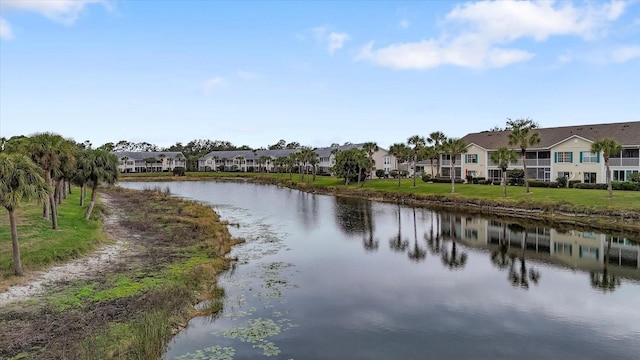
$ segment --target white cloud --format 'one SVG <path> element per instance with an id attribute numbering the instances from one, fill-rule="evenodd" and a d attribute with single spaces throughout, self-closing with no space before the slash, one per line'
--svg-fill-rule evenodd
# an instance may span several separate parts
<path id="1" fill-rule="evenodd" d="M 322 46 L 326 46 L 328 53 L 333 54 L 337 50 L 341 49 L 344 45 L 344 43 L 350 39 L 349 34 L 345 33 L 331 32 L 325 27 L 317 27 L 311 30 L 317 43 L 321 44 Z"/>
<path id="2" fill-rule="evenodd" d="M 0 19 L 0 38 L 2 39 L 9 40 L 13 39 L 13 35 L 12 30 L 10 25 L 5 19 L 1 18 Z"/>
<path id="3" fill-rule="evenodd" d="M 223 87 L 226 85 L 226 81 L 221 77 L 214 77 L 205 81 L 202 86 L 203 92 L 206 96 L 212 94 L 215 89 Z"/>
<path id="4" fill-rule="evenodd" d="M 635 46 L 622 46 L 615 49 L 612 53 L 611 60 L 615 63 L 621 63 L 629 61 L 635 59 L 640 59 L 640 44 Z"/>
<path id="5" fill-rule="evenodd" d="M 244 71 L 237 71 L 237 75 L 241 78 L 245 80 L 254 80 L 261 79 L 263 76 L 260 74 L 252 72 Z"/>
<path id="6" fill-rule="evenodd" d="M 87 5 L 92 4 L 101 4 L 108 8 L 111 0 L 15 0 L 11 1 L 2 1 L 0 7 L 4 10 L 11 10 L 33 12 L 37 13 L 50 19 L 67 25 L 71 25 L 75 22 Z"/>
<path id="7" fill-rule="evenodd" d="M 426 69 L 446 65 L 451 65 L 474 68 L 495 68 L 530 60 L 536 55 L 526 50 L 507 47 L 507 45 L 519 39 L 529 38 L 540 43 L 552 36 L 577 36 L 587 40 L 598 37 L 605 36 L 608 25 L 623 14 L 627 3 L 616 1 L 604 4 L 593 3 L 580 7 L 575 7 L 569 2 L 539 1 L 481 1 L 456 6 L 445 18 L 444 25 L 449 31 L 444 31 L 437 37 L 416 42 L 391 44 L 375 50 L 372 41 L 361 48 L 355 60 L 368 60 L 380 66 L 396 69 Z"/>
<path id="8" fill-rule="evenodd" d="M 410 22 L 408 20 L 404 19 L 399 22 L 399 27 L 403 29 L 408 29 L 410 26 Z"/>

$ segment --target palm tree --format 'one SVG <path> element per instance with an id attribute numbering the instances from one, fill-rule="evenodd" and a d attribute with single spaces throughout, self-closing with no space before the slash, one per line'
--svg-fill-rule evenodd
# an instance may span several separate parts
<path id="1" fill-rule="evenodd" d="M 315 183 L 316 177 L 317 169 L 319 162 L 319 158 L 318 153 L 312 150 L 309 154 L 308 161 L 310 166 L 311 166 L 313 178 L 312 179 Z"/>
<path id="2" fill-rule="evenodd" d="M 439 154 L 439 152 L 437 151 L 435 146 L 425 146 L 420 150 L 419 157 L 430 160 L 431 176 L 431 178 L 434 178 L 434 168 L 433 164 L 435 159 L 436 165 L 438 160 Z"/>
<path id="3" fill-rule="evenodd" d="M 127 163 L 129 159 L 129 157 L 125 156 L 121 158 L 122 161 L 124 166 L 124 170 L 123 172 L 127 173 Z"/>
<path id="4" fill-rule="evenodd" d="M 505 147 L 500 147 L 496 151 L 491 153 L 490 156 L 491 160 L 502 170 L 502 179 L 503 193 L 503 197 L 507 197 L 507 184 L 506 179 L 507 169 L 510 163 L 513 163 L 517 161 L 517 157 L 515 152 L 513 149 L 509 149 Z"/>
<path id="5" fill-rule="evenodd" d="M 528 235 L 526 228 L 522 228 L 523 233 L 523 237 L 521 249 L 522 249 L 520 257 L 520 267 L 519 271 L 514 270 L 516 254 L 511 254 L 511 260 L 509 272 L 509 279 L 513 286 L 518 286 L 524 289 L 529 289 L 529 280 L 531 280 L 536 286 L 539 281 L 540 277 L 540 273 L 536 270 L 532 268 L 527 270 L 525 257 L 526 253 L 526 246 Z"/>
<path id="6" fill-rule="evenodd" d="M 86 197 L 86 186 L 89 181 L 87 177 L 87 173 L 85 170 L 90 168 L 90 161 L 89 150 L 85 148 L 79 151 L 77 158 L 77 166 L 73 176 L 72 180 L 76 185 L 80 186 L 80 201 L 79 205 L 84 207 L 84 201 Z"/>
<path id="7" fill-rule="evenodd" d="M 420 262 L 426 258 L 427 253 L 426 249 L 423 248 L 418 245 L 417 227 L 416 214 L 416 210 L 417 209 L 413 208 L 413 214 L 414 236 L 414 244 L 413 249 L 408 250 L 408 255 L 409 259 L 416 262 Z"/>
<path id="8" fill-rule="evenodd" d="M 226 166 L 228 159 L 225 157 L 224 156 L 221 160 L 222 162 L 222 166 L 223 170 L 222 170 L 223 172 L 226 171 Z"/>
<path id="9" fill-rule="evenodd" d="M 455 270 L 462 269 L 466 265 L 467 257 L 467 253 L 463 251 L 458 253 L 456 241 L 456 230 L 453 216 L 449 216 L 449 234 L 451 238 L 452 242 L 452 247 L 450 252 L 446 251 L 442 252 L 441 257 L 442 263 L 451 270 Z"/>
<path id="10" fill-rule="evenodd" d="M 363 144 L 363 150 L 367 153 L 369 162 L 367 169 L 367 171 L 370 177 L 373 178 L 372 173 L 373 170 L 375 170 L 375 163 L 372 157 L 374 153 L 378 151 L 379 147 L 376 142 L 367 142 Z M 364 185 L 364 181 L 363 184 L 361 185 Z"/>
<path id="11" fill-rule="evenodd" d="M 213 164 L 212 170 L 215 171 L 219 171 L 218 164 L 219 157 L 218 155 L 214 155 L 212 158 L 214 163 Z"/>
<path id="12" fill-rule="evenodd" d="M 60 155 L 60 150 L 65 140 L 62 136 L 48 132 L 38 133 L 32 136 L 24 143 L 27 147 L 27 153 L 30 154 L 32 160 L 44 171 L 45 179 L 48 185 L 53 188 L 53 180 L 54 174 L 58 172 L 61 164 Z M 53 230 L 58 228 L 56 203 L 53 191 L 49 191 L 49 201 L 44 203 L 43 212 L 43 218 L 48 220 L 50 214 L 51 216 Z"/>
<path id="13" fill-rule="evenodd" d="M 609 162 L 611 155 L 618 154 L 622 151 L 622 147 L 616 140 L 609 138 L 605 138 L 592 143 L 591 152 L 597 154 L 602 153 L 604 159 L 606 171 L 606 177 L 608 193 L 609 198 L 613 197 L 612 185 L 611 180 L 611 174 Z"/>
<path id="14" fill-rule="evenodd" d="M 508 119 L 507 124 L 507 129 L 510 130 L 509 137 L 509 145 L 515 145 L 519 146 L 523 165 L 525 186 L 526 188 L 526 193 L 529 193 L 529 187 L 526 163 L 526 151 L 528 147 L 539 144 L 541 140 L 538 133 L 533 131 L 540 126 L 531 119 L 520 119 L 514 120 Z"/>
<path id="15" fill-rule="evenodd" d="M 27 157 L 21 154 L 12 154 L 0 153 L 0 204 L 8 210 L 11 233 L 13 253 L 13 265 L 15 275 L 22 276 L 22 270 L 15 212 L 16 208 L 24 201 L 36 200 L 43 201 L 48 197 L 50 190 L 49 184 L 44 180 L 40 174 L 41 169 Z"/>
<path id="16" fill-rule="evenodd" d="M 85 215 L 85 219 L 89 219 L 95 204 L 95 200 L 96 190 L 101 182 L 110 185 L 117 183 L 118 173 L 119 173 L 117 169 L 118 160 L 115 155 L 104 150 L 97 150 L 89 150 L 85 165 L 87 166 L 84 170 L 84 176 L 88 179 L 92 186 L 90 204 Z"/>
<path id="17" fill-rule="evenodd" d="M 456 156 L 464 154 L 468 151 L 467 146 L 463 139 L 455 138 L 449 138 L 443 143 L 442 148 L 444 152 L 450 155 L 451 160 L 450 164 L 451 192 L 452 194 L 455 193 L 455 166 Z"/>
<path id="18" fill-rule="evenodd" d="M 156 161 L 156 158 L 154 157 L 147 157 L 145 158 L 144 159 L 146 172 L 152 172 L 153 170 L 153 165 Z M 151 170 L 151 171 L 149 170 L 150 168 Z"/>
<path id="19" fill-rule="evenodd" d="M 175 157 L 177 162 L 176 166 L 180 165 L 180 163 L 186 159 L 182 153 L 177 153 Z M 185 164 L 182 164 L 181 166 L 186 168 Z"/>
<path id="20" fill-rule="evenodd" d="M 404 239 L 402 235 L 401 216 L 401 207 L 398 203 L 397 215 L 398 213 L 398 231 L 397 235 L 391 238 L 389 242 L 391 249 L 397 252 L 404 252 L 408 245 L 408 240 Z"/>
<path id="21" fill-rule="evenodd" d="M 157 156 L 159 157 L 161 164 L 161 172 L 165 171 L 164 170 L 164 161 L 167 156 L 166 154 L 162 153 Z"/>
<path id="22" fill-rule="evenodd" d="M 413 145 L 413 186 L 416 187 L 417 166 L 418 154 L 420 149 L 426 145 L 424 137 L 418 135 L 410 136 L 407 141 L 408 145 Z"/>
<path id="23" fill-rule="evenodd" d="M 395 156 L 396 160 L 396 168 L 398 179 L 398 186 L 401 186 L 400 177 L 401 179 L 399 166 L 401 161 L 402 163 L 408 156 L 410 149 L 403 143 L 395 143 L 390 147 L 389 152 Z"/>
<path id="24" fill-rule="evenodd" d="M 445 134 L 439 131 L 435 131 L 435 132 L 430 133 L 428 138 L 426 139 L 427 143 L 432 144 L 436 152 L 437 153 L 438 153 L 442 150 L 441 147 L 444 142 L 446 138 Z M 439 157 L 436 157 L 436 166 L 438 173 L 435 175 L 439 176 L 440 174 Z"/>

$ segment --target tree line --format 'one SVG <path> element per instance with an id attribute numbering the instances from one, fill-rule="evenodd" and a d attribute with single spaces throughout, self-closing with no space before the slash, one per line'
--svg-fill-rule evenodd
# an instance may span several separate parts
<path id="1" fill-rule="evenodd" d="M 41 202 L 43 207 L 42 216 L 44 221 L 51 221 L 52 229 L 58 230 L 58 219 L 57 208 L 72 190 L 72 184 L 81 187 L 80 206 L 84 206 L 87 187 L 91 188 L 90 202 L 84 216 L 88 221 L 94 208 L 96 191 L 100 184 L 115 184 L 118 178 L 118 160 L 115 155 L 105 149 L 92 149 L 88 142 L 79 143 L 54 133 L 44 132 L 26 136 L 18 136 L 8 139 L 0 138 L 0 203 L 9 213 L 12 243 L 14 271 L 16 275 L 22 275 L 16 217 L 15 211 L 26 202 L 33 201 Z"/>

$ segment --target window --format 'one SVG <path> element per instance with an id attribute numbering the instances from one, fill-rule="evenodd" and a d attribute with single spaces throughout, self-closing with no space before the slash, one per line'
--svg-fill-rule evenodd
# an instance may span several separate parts
<path id="1" fill-rule="evenodd" d="M 465 238 L 468 239 L 472 239 L 477 240 L 478 238 L 478 231 L 475 229 L 465 229 Z"/>
<path id="2" fill-rule="evenodd" d="M 572 163 L 573 157 L 573 153 L 571 152 L 556 152 L 555 155 L 555 162 L 558 163 Z"/>
<path id="3" fill-rule="evenodd" d="M 389 156 L 385 156 L 384 159 L 384 165 L 390 165 L 390 158 Z"/>
<path id="4" fill-rule="evenodd" d="M 582 258 L 586 258 L 593 259 L 597 260 L 599 257 L 599 250 L 597 247 L 581 246 L 579 248 L 579 256 Z"/>
<path id="5" fill-rule="evenodd" d="M 568 172 L 558 172 L 558 178 L 567 178 L 567 180 L 570 176 L 570 173 Z"/>
<path id="6" fill-rule="evenodd" d="M 580 154 L 580 162 L 583 163 L 599 163 L 599 154 L 594 153 L 587 151 L 582 151 Z"/>
<path id="7" fill-rule="evenodd" d="M 496 180 L 500 180 L 502 177 L 502 171 L 498 169 L 499 170 L 491 169 L 488 170 L 489 178 L 489 179 Z"/>
<path id="8" fill-rule="evenodd" d="M 478 155 L 476 154 L 466 154 L 465 159 L 465 163 L 478 163 Z"/>
<path id="9" fill-rule="evenodd" d="M 584 175 L 584 183 L 596 183 L 596 173 L 594 172 L 585 172 Z"/>
<path id="10" fill-rule="evenodd" d="M 563 243 L 557 242 L 559 243 L 554 243 L 554 247 L 555 253 L 560 254 L 572 255 L 572 245 L 568 243 Z"/>

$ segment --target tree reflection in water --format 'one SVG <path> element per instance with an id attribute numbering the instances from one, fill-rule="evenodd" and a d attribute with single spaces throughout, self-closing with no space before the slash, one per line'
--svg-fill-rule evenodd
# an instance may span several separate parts
<path id="1" fill-rule="evenodd" d="M 521 248 L 520 257 L 516 252 L 509 254 L 510 259 L 509 264 L 508 278 L 513 286 L 525 289 L 529 289 L 530 281 L 535 285 L 537 285 L 540 279 L 540 274 L 538 270 L 534 268 L 527 269 L 526 260 L 526 247 L 528 240 L 528 233 L 527 229 L 517 224 L 508 224 L 512 234 L 516 235 L 522 232 Z M 516 259 L 519 259 L 520 265 L 518 269 L 516 269 Z"/>
<path id="2" fill-rule="evenodd" d="M 379 241 L 373 237 L 375 232 L 372 210 L 372 203 L 369 201 L 364 201 L 346 198 L 336 197 L 336 206 L 335 213 L 337 221 L 343 231 L 347 234 L 362 234 L 363 247 L 367 251 L 377 251 L 379 247 Z"/>
<path id="3" fill-rule="evenodd" d="M 452 246 L 450 252 L 445 248 L 441 255 L 442 264 L 450 270 L 456 270 L 463 269 L 466 264 L 467 260 L 467 253 L 463 251 L 458 252 L 457 248 L 456 239 L 457 235 L 456 232 L 454 216 L 449 216 L 449 235 L 452 242 Z"/>
<path id="4" fill-rule="evenodd" d="M 413 208 L 413 215 L 414 237 L 414 247 L 409 250 L 408 255 L 409 259 L 415 262 L 419 262 L 425 260 L 427 254 L 426 250 L 419 246 L 418 241 L 417 231 L 416 210 L 417 209 Z"/>
<path id="5" fill-rule="evenodd" d="M 427 244 L 429 251 L 434 255 L 440 254 L 443 247 L 441 234 L 440 227 L 440 217 L 438 213 L 431 211 L 431 220 L 429 234 L 425 233 L 424 238 Z M 435 218 L 436 228 L 434 233 L 434 231 L 434 214 Z"/>
<path id="6" fill-rule="evenodd" d="M 610 236 L 607 240 L 607 248 L 604 255 L 604 263 L 602 272 L 590 271 L 591 286 L 595 289 L 599 290 L 603 292 L 613 292 L 621 283 L 620 279 L 616 276 L 608 271 L 609 256 L 611 247 L 611 239 Z"/>
<path id="7" fill-rule="evenodd" d="M 399 203 L 397 208 L 398 222 L 398 234 L 390 239 L 389 244 L 391 249 L 397 252 L 404 252 L 408 245 L 408 240 L 403 239 L 402 235 L 401 216 L 401 211 L 402 209 Z"/>

